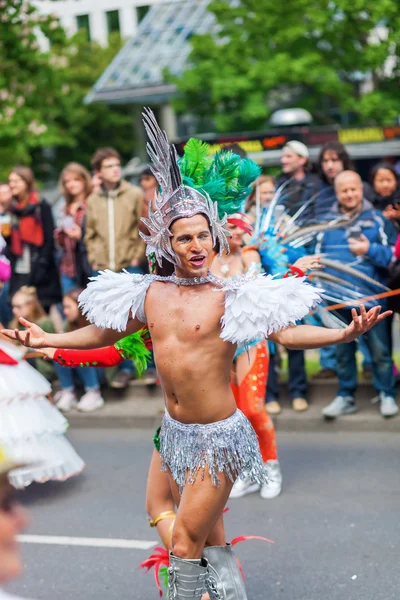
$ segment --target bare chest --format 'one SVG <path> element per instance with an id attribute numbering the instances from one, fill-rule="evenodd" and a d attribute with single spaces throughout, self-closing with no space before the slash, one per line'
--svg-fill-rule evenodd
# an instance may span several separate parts
<path id="1" fill-rule="evenodd" d="M 172 284 L 156 283 L 151 286 L 147 294 L 145 308 L 148 326 L 153 339 L 175 336 L 181 341 L 190 341 L 195 339 L 199 341 L 203 338 L 221 334 L 221 319 L 224 313 L 224 293 L 213 290 L 210 286 L 179 287 Z"/>

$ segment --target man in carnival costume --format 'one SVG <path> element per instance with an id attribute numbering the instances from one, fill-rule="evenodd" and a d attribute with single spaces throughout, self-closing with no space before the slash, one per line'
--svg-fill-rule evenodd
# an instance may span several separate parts
<path id="1" fill-rule="evenodd" d="M 296 321 L 306 315 L 319 299 L 318 291 L 299 277 L 282 279 L 250 274 L 233 281 L 222 280 L 210 274 L 209 269 L 216 250 L 227 250 L 226 216 L 237 212 L 259 170 L 253 162 L 231 153 L 207 157 L 207 147 L 197 140 L 189 141 L 179 165 L 175 150 L 157 124 L 150 110 L 143 115 L 149 139 L 148 151 L 153 163 L 153 171 L 160 185 L 160 192 L 146 222 L 150 234 L 144 237 L 148 253 L 154 252 L 158 262 L 168 261 L 176 267 L 171 277 L 103 272 L 91 282 L 80 298 L 82 307 L 93 325 L 67 334 L 46 334 L 33 324 L 23 320 L 25 332 L 5 331 L 8 336 L 32 347 L 94 348 L 108 345 L 140 329 L 146 321 L 152 338 L 155 359 L 165 398 L 166 410 L 161 430 L 160 451 L 163 467 L 168 474 L 178 510 L 172 536 L 169 575 L 169 600 L 200 599 L 206 588 L 212 600 L 246 600 L 246 594 L 238 566 L 230 546 L 226 545 L 222 513 L 235 480 L 244 474 L 260 484 L 265 484 L 266 476 L 255 433 L 249 422 L 237 408 L 230 386 L 230 373 L 236 346 L 265 336 L 287 347 L 305 349 L 352 341 L 386 316 L 377 307 L 368 312 L 362 307 L 360 316 L 353 310 L 353 320 L 347 328 L 339 330 L 307 326 L 295 326 Z"/>

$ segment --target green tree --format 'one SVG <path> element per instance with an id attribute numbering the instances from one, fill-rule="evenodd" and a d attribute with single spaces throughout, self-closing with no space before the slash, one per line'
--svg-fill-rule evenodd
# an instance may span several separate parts
<path id="1" fill-rule="evenodd" d="M 39 144 L 48 145 L 59 143 L 61 139 L 57 127 L 47 116 L 56 110 L 53 91 L 58 83 L 58 76 L 51 63 L 50 55 L 41 51 L 38 42 L 38 36 L 43 35 L 54 45 L 64 44 L 65 34 L 57 19 L 53 15 L 41 16 L 32 3 L 24 0 L 0 0 L 0 176 L 4 176 L 12 164 L 30 161 L 30 151 Z"/>
<path id="2" fill-rule="evenodd" d="M 56 173 L 69 161 L 77 161 L 89 166 L 90 158 L 96 148 L 100 146 L 115 146 L 125 158 L 131 157 L 134 144 L 131 107 L 124 105 L 108 106 L 102 103 L 85 104 L 83 99 L 120 49 L 123 42 L 118 33 L 111 34 L 107 48 L 88 40 L 84 31 L 67 40 L 65 46 L 56 48 L 52 54 L 52 61 L 58 68 L 60 83 L 56 94 L 58 111 L 54 119 L 62 138 L 62 143 L 54 144 L 54 157 L 51 165 Z M 41 159 L 36 151 L 37 163 Z"/>
<path id="3" fill-rule="evenodd" d="M 110 108 L 102 104 L 84 105 L 84 97 L 121 47 L 122 41 L 118 35 L 110 36 L 109 45 L 105 48 L 94 42 L 88 42 L 83 31 L 69 40 L 55 15 L 41 15 L 35 5 L 29 0 L 0 0 L 0 180 L 6 176 L 13 165 L 33 163 L 34 169 L 41 178 L 54 177 L 65 162 L 72 160 L 79 161 L 87 165 L 95 148 L 101 145 L 115 145 L 125 157 L 131 155 L 133 147 L 131 109 L 125 106 Z M 38 41 L 47 38 L 50 49 L 45 52 Z M 52 150 L 43 154 L 43 148 Z"/>
<path id="4" fill-rule="evenodd" d="M 204 121 L 211 117 L 219 132 L 262 128 L 273 110 L 295 105 L 306 108 L 312 112 L 317 122 L 328 123 L 337 120 L 340 114 L 346 113 L 355 122 L 391 123 L 400 114 L 400 103 L 398 94 L 400 17 L 397 0 L 381 0 L 377 3 L 366 0 L 293 0 L 284 3 L 273 0 L 239 0 L 234 3 L 224 0 L 213 0 L 208 8 L 215 16 L 217 26 L 213 32 L 191 37 L 190 68 L 175 80 L 180 94 L 176 101 L 177 111 L 190 111 Z"/>

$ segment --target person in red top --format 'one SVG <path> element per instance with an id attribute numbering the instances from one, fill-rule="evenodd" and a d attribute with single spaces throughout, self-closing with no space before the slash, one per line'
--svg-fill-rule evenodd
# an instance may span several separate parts
<path id="1" fill-rule="evenodd" d="M 61 301 L 61 291 L 58 274 L 54 258 L 54 241 L 53 237 L 54 225 L 51 209 L 47 202 L 39 197 L 36 190 L 34 176 L 31 168 L 19 166 L 14 168 L 9 175 L 9 183 L 13 197 L 11 208 L 12 218 L 12 227 L 11 236 L 7 240 L 6 256 L 10 259 L 12 268 L 12 275 L 10 283 L 10 296 L 13 296 L 23 285 L 35 286 L 41 303 L 47 313 L 52 305 Z"/>

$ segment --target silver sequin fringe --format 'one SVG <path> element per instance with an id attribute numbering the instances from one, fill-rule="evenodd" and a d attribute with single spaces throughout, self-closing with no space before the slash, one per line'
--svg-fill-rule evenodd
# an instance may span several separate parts
<path id="1" fill-rule="evenodd" d="M 186 484 L 193 484 L 199 475 L 204 478 L 205 468 L 209 471 L 213 485 L 220 486 L 219 473 L 225 473 L 233 482 L 238 477 L 250 477 L 252 481 L 256 482 L 262 485 L 269 480 L 262 459 L 256 434 L 250 423 L 239 409 L 232 416 L 222 421 L 209 424 L 184 424 L 173 419 L 165 412 L 160 435 L 160 453 L 162 460 L 162 467 L 164 471 L 170 470 L 175 481 L 181 489 Z"/>

